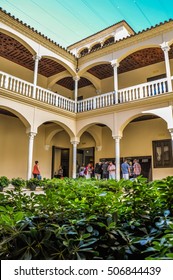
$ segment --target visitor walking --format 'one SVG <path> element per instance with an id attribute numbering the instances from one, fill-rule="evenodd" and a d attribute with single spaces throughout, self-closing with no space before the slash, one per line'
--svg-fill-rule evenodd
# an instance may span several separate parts
<path id="1" fill-rule="evenodd" d="M 32 173 L 35 179 L 36 178 L 40 180 L 41 178 L 41 174 L 40 169 L 38 163 L 40 162 L 36 161 L 35 162 Z"/>

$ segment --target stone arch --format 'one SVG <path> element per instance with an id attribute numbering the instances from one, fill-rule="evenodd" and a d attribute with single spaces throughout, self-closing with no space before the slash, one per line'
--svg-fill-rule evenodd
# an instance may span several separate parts
<path id="1" fill-rule="evenodd" d="M 64 71 L 62 72 L 57 74 L 52 77 L 48 78 L 48 88 L 50 88 L 57 82 L 62 79 L 67 77 L 71 77 L 70 73 L 68 71 Z"/>
<path id="2" fill-rule="evenodd" d="M 50 118 L 46 113 L 45 119 L 40 119 L 38 120 L 37 118 L 37 128 L 46 122 L 51 122 L 59 125 L 60 126 L 66 131 L 70 138 L 73 138 L 75 136 L 74 131 L 72 131 L 70 124 L 69 122 L 69 125 L 64 124 L 66 123 L 66 118 L 65 118 L 58 116 L 58 117 L 57 121 L 53 116 L 53 119 L 51 115 Z"/>
<path id="3" fill-rule="evenodd" d="M 52 131 L 49 133 L 48 134 L 45 141 L 45 145 L 48 145 L 49 146 L 52 139 L 56 134 L 64 130 L 60 128 L 59 128 L 57 129 L 56 129 Z"/>
<path id="4" fill-rule="evenodd" d="M 65 67 L 67 71 L 73 76 L 77 75 L 76 74 L 68 65 L 69 64 L 67 64 L 61 60 L 55 57 L 47 55 L 42 55 L 42 58 L 47 58 L 51 60 L 53 60 L 58 63 L 62 65 L 63 67 L 64 65 L 64 69 Z"/>
<path id="5" fill-rule="evenodd" d="M 172 38 L 169 42 L 168 40 L 168 44 L 169 46 L 173 45 L 173 40 Z"/>
<path id="6" fill-rule="evenodd" d="M 23 113 L 24 112 L 19 112 L 15 107 L 13 108 L 6 105 L 2 105 L 1 101 L 0 103 L 0 109 L 2 109 L 6 111 L 8 111 L 19 118 L 22 123 L 23 123 L 26 128 L 26 129 L 30 129 L 31 127 L 32 120 L 27 119 L 26 115 L 25 117 Z"/>
<path id="7" fill-rule="evenodd" d="M 86 78 L 87 79 L 92 83 L 95 88 L 96 89 L 100 90 L 101 88 L 101 83 L 99 79 L 87 72 L 85 73 L 83 73 L 82 77 Z"/>
<path id="8" fill-rule="evenodd" d="M 115 40 L 113 35 L 109 35 L 111 36 L 106 37 L 103 42 L 103 46 L 109 44 L 111 43 L 109 42 L 110 40 L 112 44 Z"/>
<path id="9" fill-rule="evenodd" d="M 168 107 L 164 107 L 166 108 L 162 108 L 145 111 L 134 112 L 130 112 L 129 116 L 123 119 L 123 116 L 118 118 L 118 125 L 116 133 L 120 133 L 123 134 L 123 131 L 125 128 L 130 122 L 138 117 L 146 115 L 154 115 L 159 117 L 164 121 L 167 123 L 169 129 L 169 120 L 171 116 L 171 110 L 168 109 Z"/>
<path id="10" fill-rule="evenodd" d="M 136 52 L 141 50 L 141 51 L 148 48 L 157 48 L 161 49 L 160 45 L 156 44 L 152 44 L 154 45 L 145 45 L 131 49 L 120 56 L 117 60 L 117 62 L 121 63 L 121 61 L 130 55 Z"/>
<path id="11" fill-rule="evenodd" d="M 96 144 L 96 146 L 101 146 L 101 139 L 99 139 L 98 135 L 95 130 L 94 130 L 92 126 L 88 128 L 87 131 L 90 135 L 91 133 L 91 135 L 94 139 Z"/>
<path id="12" fill-rule="evenodd" d="M 85 54 L 89 53 L 89 48 L 88 47 L 84 47 L 80 49 L 77 54 L 79 56 L 83 56 Z"/>
<path id="13" fill-rule="evenodd" d="M 90 52 L 94 52 L 95 51 L 99 48 L 101 48 L 101 42 L 97 42 L 95 43 L 91 46 L 90 47 Z"/>
<path id="14" fill-rule="evenodd" d="M 93 118 L 90 122 L 90 120 L 86 120 L 85 123 L 83 121 L 81 127 L 82 127 L 77 133 L 77 137 L 79 137 L 79 139 L 84 132 L 89 130 L 90 131 L 91 131 L 91 127 L 94 125 L 98 124 L 107 126 L 111 131 L 113 131 L 113 127 L 111 125 L 112 123 L 108 120 L 109 121 L 104 121 L 104 116 L 102 120 L 98 120 L 98 117 L 97 120 L 93 120 Z M 95 136 L 97 140 L 98 140 L 96 136 Z"/>
<path id="15" fill-rule="evenodd" d="M 80 76 L 84 75 L 82 74 L 88 71 L 87 70 L 95 66 L 97 66 L 103 64 L 110 64 L 110 61 L 99 61 L 89 64 L 82 69 L 82 68 L 79 70 L 78 75 Z"/>
<path id="16" fill-rule="evenodd" d="M 36 50 L 27 43 L 26 41 L 15 34 L 8 31 L 4 29 L 0 28 L 0 32 L 1 32 L 5 34 L 19 42 L 27 49 L 28 49 L 29 52 L 34 56 L 36 54 Z"/>

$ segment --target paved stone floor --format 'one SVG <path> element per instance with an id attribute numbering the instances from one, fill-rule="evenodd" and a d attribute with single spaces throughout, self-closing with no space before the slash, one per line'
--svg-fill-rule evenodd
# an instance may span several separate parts
<path id="1" fill-rule="evenodd" d="M 44 188 L 38 187 L 37 187 L 35 191 L 31 191 L 29 189 L 25 188 L 22 189 L 22 192 L 27 194 L 29 195 L 32 193 L 30 192 L 34 192 L 36 194 L 44 194 L 45 193 L 43 189 Z M 14 190 L 14 187 L 10 184 L 8 187 L 4 188 L 3 192 L 5 193 L 7 190 Z"/>

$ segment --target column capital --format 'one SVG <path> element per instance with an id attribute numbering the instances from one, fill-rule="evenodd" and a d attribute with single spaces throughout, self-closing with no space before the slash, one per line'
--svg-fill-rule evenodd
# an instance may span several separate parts
<path id="1" fill-rule="evenodd" d="M 101 90 L 100 89 L 96 89 L 96 94 L 99 95 L 101 94 Z"/>
<path id="2" fill-rule="evenodd" d="M 46 144 L 44 147 L 46 151 L 49 151 L 50 147 L 50 145 Z"/>
<path id="3" fill-rule="evenodd" d="M 102 146 L 97 146 L 95 147 L 96 151 L 101 151 L 102 150 Z"/>
<path id="4" fill-rule="evenodd" d="M 79 81 L 80 79 L 81 78 L 77 75 L 73 77 L 74 82 L 75 81 Z"/>
<path id="5" fill-rule="evenodd" d="M 33 134 L 35 136 L 37 133 L 37 129 L 36 131 L 32 131 L 31 128 L 27 128 L 26 130 L 26 134 L 30 134 L 28 135 Z"/>
<path id="6" fill-rule="evenodd" d="M 112 136 L 115 141 L 118 141 L 123 137 L 119 135 L 116 136 L 114 135 Z"/>
<path id="7" fill-rule="evenodd" d="M 114 68 L 115 67 L 119 67 L 119 64 L 118 59 L 113 59 L 115 60 L 110 61 L 112 67 Z"/>
<path id="8" fill-rule="evenodd" d="M 172 140 L 173 138 L 173 128 L 169 128 L 169 131 L 171 135 Z"/>
<path id="9" fill-rule="evenodd" d="M 79 137 L 74 137 L 70 139 L 71 144 L 74 145 L 76 144 L 77 146 L 80 142 L 80 141 Z"/>
<path id="10" fill-rule="evenodd" d="M 33 132 L 25 132 L 27 133 L 29 137 L 35 137 L 37 133 Z"/>
<path id="11" fill-rule="evenodd" d="M 41 58 L 41 56 L 40 56 L 36 54 L 36 55 L 33 56 L 33 60 L 36 60 L 34 61 L 38 60 L 38 62 Z"/>
<path id="12" fill-rule="evenodd" d="M 169 47 L 168 42 L 162 42 L 164 43 L 160 44 L 161 48 L 164 52 L 168 52 L 170 49 L 170 45 Z"/>

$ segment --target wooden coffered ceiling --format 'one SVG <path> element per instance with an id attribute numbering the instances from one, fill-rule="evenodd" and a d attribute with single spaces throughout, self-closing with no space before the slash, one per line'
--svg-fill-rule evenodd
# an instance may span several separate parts
<path id="1" fill-rule="evenodd" d="M 27 48 L 15 39 L 3 33 L 0 33 L 0 56 L 1 56 L 28 69 L 34 71 L 34 63 L 33 56 Z M 148 48 L 137 51 L 131 54 L 122 60 L 118 68 L 118 74 L 133 70 L 163 61 L 164 61 L 164 54 L 160 47 L 156 48 Z M 56 61 L 50 58 L 42 57 L 39 62 L 38 73 L 46 77 L 49 77 L 56 74 L 61 73 L 67 69 L 62 65 Z M 101 80 L 109 77 L 113 76 L 113 69 L 111 65 L 103 63 L 90 68 L 87 72 Z M 69 89 L 72 90 L 74 89 L 74 82 L 72 77 L 67 77 L 58 81 L 57 84 Z M 81 77 L 78 84 L 79 88 L 91 85 L 91 83 L 88 79 Z M 169 58 L 172 59 L 173 57 L 173 46 L 172 44 L 169 54 Z"/>
<path id="2" fill-rule="evenodd" d="M 57 82 L 57 84 L 67 88 L 70 90 L 74 90 L 74 81 L 72 77 L 66 77 L 62 79 Z M 89 85 L 93 85 L 92 84 L 88 79 L 81 77 L 78 83 L 78 88 L 81 88 Z"/>
<path id="3" fill-rule="evenodd" d="M 28 49 L 19 42 L 13 38 L 3 33 L 0 33 L 0 56 L 1 56 L 28 69 L 33 71 L 34 69 L 34 63 L 33 56 Z M 59 73 L 66 70 L 66 68 L 59 63 L 51 59 L 42 57 L 39 62 L 38 71 L 38 73 L 46 77 L 50 77 L 51 76 Z"/>
<path id="4" fill-rule="evenodd" d="M 161 48 L 147 48 L 135 52 L 131 54 L 121 61 L 119 66 L 118 69 L 118 74 L 134 70 L 143 67 L 163 61 L 164 61 L 164 54 Z M 111 65 L 109 64 L 100 64 L 89 69 L 88 72 L 98 78 L 102 80 L 102 79 L 107 78 L 113 76 L 113 69 Z M 173 44 L 169 52 L 169 58 L 172 59 L 173 57 Z"/>

